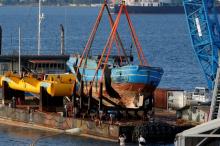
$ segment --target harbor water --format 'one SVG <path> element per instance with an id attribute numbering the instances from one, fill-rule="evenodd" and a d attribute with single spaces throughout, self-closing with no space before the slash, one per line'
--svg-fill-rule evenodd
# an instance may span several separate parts
<path id="1" fill-rule="evenodd" d="M 118 144 L 113 142 L 108 142 L 104 141 L 96 140 L 89 138 L 82 137 L 69 135 L 59 135 L 51 136 L 49 135 L 54 135 L 54 133 L 39 131 L 41 130 L 36 130 L 12 126 L 1 125 L 0 123 L 0 146 L 30 146 L 36 139 L 37 141 L 36 143 L 35 141 L 35 146 L 52 146 L 56 145 L 69 146 L 95 146 L 93 145 L 100 146 L 118 146 Z M 42 137 L 47 137 L 45 138 L 40 138 Z"/>
<path id="2" fill-rule="evenodd" d="M 69 135 L 59 134 L 55 135 L 54 133 L 37 130 L 30 129 L 26 128 L 11 126 L 4 125 L 0 124 L 0 146 L 31 146 L 34 142 L 35 146 L 56 146 L 54 145 L 61 146 L 95 146 L 93 145 L 100 146 L 118 146 L 119 144 L 120 143 L 104 141 L 85 137 Z M 173 146 L 173 144 L 148 144 L 148 146 L 161 146 L 159 145 L 166 146 Z M 126 146 L 137 146 L 137 144 L 135 143 L 126 143 Z"/>
<path id="3" fill-rule="evenodd" d="M 160 14 L 132 14 L 131 18 L 135 28 L 146 57 L 150 65 L 163 67 L 164 73 L 159 87 L 191 90 L 197 86 L 207 86 L 201 69 L 192 48 L 186 24 L 185 15 L 181 14 L 166 15 Z M 60 34 L 59 29 L 61 23 L 65 27 L 65 50 L 66 54 L 81 53 L 84 47 L 91 31 L 96 18 L 98 14 L 99 8 L 77 7 L 43 7 L 43 12 L 45 16 L 44 20 L 42 21 L 41 50 L 41 54 L 56 54 L 60 53 Z M 18 54 L 18 29 L 21 28 L 21 50 L 22 54 L 37 54 L 37 7 L 33 7 L 29 6 L 25 7 L 1 7 L 0 12 L 0 20 L 3 31 L 3 45 L 2 54 Z M 46 133 L 40 131 L 2 125 L 0 125 L 0 146 L 9 145 L 30 145 L 32 141 L 38 137 L 44 136 L 51 133 Z M 65 135 L 58 135 L 58 136 L 40 140 L 37 145 L 41 146 L 56 145 L 61 145 L 66 146 L 73 145 L 82 146 L 86 145 L 90 146 L 95 144 L 100 146 L 109 145 L 113 146 L 119 144 L 95 140 L 87 138 L 69 136 Z M 98 54 L 103 48 L 110 32 L 110 25 L 106 16 L 102 21 L 93 45 L 91 54 Z M 129 33 L 128 25 L 125 21 L 125 17 L 123 16 L 118 30 L 126 48 L 134 54 L 136 64 L 138 61 L 134 45 L 132 45 L 132 39 Z"/>
<path id="4" fill-rule="evenodd" d="M 164 71 L 160 87 L 173 88 L 177 88 L 187 90 L 191 90 L 196 86 L 206 86 L 205 78 L 191 46 L 190 37 L 187 28 L 186 18 L 184 14 L 174 14 L 170 15 L 154 14 L 131 14 L 131 18 L 135 28 L 146 57 L 150 65 L 163 67 Z M 77 7 L 43 7 L 42 11 L 45 17 L 41 25 L 41 54 L 56 54 L 60 53 L 60 36 L 59 27 L 62 23 L 65 28 L 65 52 L 69 54 L 78 53 L 82 52 L 91 31 L 96 18 L 98 14 L 99 8 Z M 18 54 L 18 28 L 21 27 L 21 52 L 24 54 L 37 54 L 37 19 L 37 7 L 1 7 L 0 12 L 0 18 L 3 31 L 3 48 L 2 52 L 5 54 L 10 53 Z M 103 49 L 110 31 L 109 21 L 105 15 L 101 23 L 92 47 L 92 54 L 97 54 Z M 132 39 L 129 33 L 128 25 L 123 16 L 120 22 L 119 31 L 120 35 L 125 46 L 129 51 L 132 46 L 132 51 L 136 62 L 138 62 L 134 45 L 132 45 Z"/>

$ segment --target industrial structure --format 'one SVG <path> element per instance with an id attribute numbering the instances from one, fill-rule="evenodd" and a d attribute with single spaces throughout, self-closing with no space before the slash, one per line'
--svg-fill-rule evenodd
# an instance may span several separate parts
<path id="1" fill-rule="evenodd" d="M 153 119 L 154 112 L 152 109 L 154 92 L 158 85 L 163 74 L 163 69 L 159 67 L 152 67 L 148 65 L 142 49 L 124 3 L 120 7 L 120 12 L 115 21 L 113 19 L 108 8 L 106 1 L 105 1 L 98 16 L 94 27 L 83 52 L 78 61 L 73 64 L 68 64 L 67 57 L 64 52 L 64 43 L 61 44 L 61 55 L 51 57 L 40 54 L 36 56 L 21 56 L 21 66 L 27 66 L 19 73 L 8 72 L 0 77 L 0 87 L 2 87 L 3 104 L 8 106 L 0 106 L 0 113 L 1 117 L 23 122 L 28 122 L 58 129 L 68 129 L 80 127 L 84 133 L 112 139 L 118 139 L 119 134 L 125 133 L 130 141 L 135 141 L 141 132 L 144 136 L 149 135 L 150 139 L 154 139 L 173 140 L 175 134 L 189 127 L 180 125 L 174 122 L 176 118 L 175 114 L 171 113 L 161 113 Z M 90 50 L 105 8 L 107 10 L 111 32 L 101 55 L 97 56 L 97 60 L 93 62 L 96 66 L 95 70 L 95 74 L 86 74 L 87 70 L 91 73 Z M 136 48 L 140 64 L 136 65 L 130 63 L 133 59 L 132 55 L 127 53 L 122 43 L 117 30 L 118 28 L 120 17 L 123 11 L 125 13 L 133 42 Z M 18 70 L 18 56 L 9 56 L 1 55 L 0 60 L 2 68 L 7 65 L 9 70 Z M 33 100 L 37 100 L 37 103 L 26 104 L 29 98 L 26 98 L 27 92 L 34 96 Z M 110 54 L 113 47 L 114 42 L 119 53 L 117 56 Z M 70 69 L 65 75 L 60 73 L 67 69 L 64 65 L 65 61 Z M 63 30 L 61 27 L 61 43 L 64 40 Z M 109 76 L 111 70 L 116 76 Z M 174 94 L 182 95 L 177 90 Z M 133 78 L 128 78 L 127 73 L 131 71 L 129 76 Z M 52 71 L 58 71 L 59 75 Z M 112 80 L 106 80 L 106 76 Z M 173 97 L 174 104 L 177 102 Z M 185 106 L 180 103 L 180 107 Z M 169 130 L 169 135 L 165 134 Z M 121 70 L 112 70 L 116 68 Z M 113 63 L 111 65 L 110 59 Z M 166 121 L 161 120 L 166 119 Z"/>
<path id="2" fill-rule="evenodd" d="M 158 67 L 150 67 L 147 62 L 133 26 L 124 1 L 120 6 L 120 11 L 115 21 L 113 20 L 107 5 L 106 0 L 102 6 L 90 36 L 83 52 L 81 56 L 77 55 L 71 56 L 67 62 L 68 55 L 64 55 L 64 43 L 61 43 L 61 55 L 52 57 L 39 54 L 36 56 L 22 56 L 21 62 L 26 68 L 20 74 L 9 72 L 0 77 L 0 86 L 3 90 L 2 95 L 6 105 L 10 105 L 11 100 L 14 107 L 23 107 L 14 109 L 16 115 L 10 114 L 14 111 L 10 107 L 2 106 L 0 112 L 1 117 L 9 117 L 15 120 L 33 122 L 48 126 L 52 126 L 59 129 L 67 129 L 81 127 L 86 133 L 116 139 L 121 132 L 126 133 L 130 140 L 143 133 L 151 138 L 160 139 L 163 134 L 164 139 L 173 138 L 175 134 L 192 126 L 180 127 L 176 121 L 176 115 L 172 113 L 162 111 L 159 116 L 157 115 L 152 118 L 154 114 L 153 108 L 153 96 L 163 74 L 163 69 Z M 218 69 L 219 33 L 219 26 L 217 22 L 217 16 L 212 1 L 208 3 L 202 1 L 184 1 L 185 8 L 193 47 L 204 71 L 209 89 L 213 91 L 212 105 L 210 111 L 209 120 L 216 119 L 220 114 L 219 106 L 220 100 L 218 96 L 218 80 L 220 72 Z M 100 22 L 105 9 L 107 9 L 108 17 L 110 22 L 111 32 L 101 55 L 97 56 L 95 62 L 89 55 Z M 137 53 L 140 64 L 135 66 L 129 62 L 134 58 L 127 54 L 117 31 L 122 12 L 124 12 L 127 19 L 133 42 L 137 50 Z M 213 134 L 218 132 L 218 125 L 210 126 L 200 131 L 201 126 L 195 127 L 194 135 L 187 135 L 190 130 L 177 135 L 177 145 L 188 145 L 192 143 L 192 140 L 187 138 L 196 136 L 205 137 L 217 137 L 217 135 L 207 135 L 208 130 Z M 166 90 L 164 93 L 167 97 L 165 108 L 181 108 L 186 105 L 185 98 L 183 91 Z M 0 67 L 6 65 L 17 66 L 17 56 L 2 56 L 0 58 Z M 28 105 L 24 105 L 26 92 L 29 92 L 35 96 L 39 102 L 36 106 Z M 22 112 L 24 107 L 37 109 L 33 118 L 30 113 Z M 69 74 L 46 74 L 52 71 L 59 72 L 66 71 L 65 61 L 69 69 Z M 115 42 L 118 53 L 119 52 L 117 56 L 111 56 L 112 46 Z M 61 26 L 61 42 L 64 42 L 64 31 Z M 53 116 L 51 119 L 49 113 L 62 113 L 58 116 Z M 203 143 L 208 142 L 207 139 L 197 140 Z M 25 113 L 19 117 L 19 112 Z M 155 99 L 154 103 L 161 102 Z M 55 117 L 55 122 L 50 121 Z M 71 63 L 71 57 L 75 59 Z M 210 125 L 207 122 L 204 126 Z M 65 115 L 65 119 L 60 115 Z M 216 123 L 216 120 L 210 123 Z M 179 103 L 176 98 L 181 101 Z M 204 117 L 201 121 L 205 121 Z M 38 73 L 34 72 L 36 69 Z"/>
<path id="3" fill-rule="evenodd" d="M 209 114 L 209 122 L 203 124 L 190 129 L 178 134 L 177 133 L 176 141 L 175 145 L 180 146 L 188 145 L 186 146 L 195 145 L 212 145 L 219 144 L 219 139 L 215 139 L 220 137 L 219 131 L 220 125 L 219 126 L 220 108 L 220 87 L 219 89 L 220 81 L 219 79 L 220 75 L 219 60 L 220 38 L 220 28 L 216 10 L 215 5 L 215 0 L 184 0 L 183 2 L 187 20 L 193 48 L 198 59 L 204 72 L 205 76 L 210 92 L 212 91 L 212 101 Z"/>

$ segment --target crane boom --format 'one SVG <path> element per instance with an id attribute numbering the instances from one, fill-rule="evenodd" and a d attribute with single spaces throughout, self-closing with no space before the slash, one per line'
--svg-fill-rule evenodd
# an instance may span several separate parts
<path id="1" fill-rule="evenodd" d="M 188 26 L 191 38 L 193 48 L 198 59 L 204 72 L 207 81 L 208 87 L 212 93 L 212 101 L 209 116 L 209 121 L 220 117 L 220 77 L 219 60 L 220 38 L 220 30 L 219 23 L 215 6 L 215 0 L 183 0 L 184 9 L 187 18 Z"/>
<path id="2" fill-rule="evenodd" d="M 216 11 L 214 4 L 214 0 L 183 0 L 183 3 L 186 16 L 187 17 L 188 27 L 190 33 L 192 45 L 195 52 L 203 70 L 207 81 L 208 87 L 212 91 L 214 87 L 216 74 L 218 66 L 218 53 L 220 46 L 220 29 Z"/>

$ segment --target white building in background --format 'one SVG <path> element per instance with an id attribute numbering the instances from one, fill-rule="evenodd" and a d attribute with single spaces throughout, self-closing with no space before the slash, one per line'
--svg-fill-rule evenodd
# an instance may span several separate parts
<path id="1" fill-rule="evenodd" d="M 165 4 L 169 4 L 173 1 L 169 0 L 126 0 L 126 5 L 131 6 L 157 6 Z M 113 3 L 118 4 L 119 4 L 123 1 L 121 0 L 113 0 Z"/>

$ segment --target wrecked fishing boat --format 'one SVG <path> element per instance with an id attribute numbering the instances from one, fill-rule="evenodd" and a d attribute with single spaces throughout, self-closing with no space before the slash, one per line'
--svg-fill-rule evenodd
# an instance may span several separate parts
<path id="1" fill-rule="evenodd" d="M 117 103 L 115 104 L 127 108 L 140 108 L 144 106 L 152 105 L 152 94 L 158 85 L 160 81 L 163 74 L 163 69 L 159 67 L 151 67 L 147 62 L 133 26 L 130 17 L 124 4 L 121 5 L 120 10 L 114 23 L 108 8 L 107 4 L 104 4 L 101 9 L 89 39 L 83 52 L 81 56 L 77 55 L 70 57 L 68 61 L 67 60 L 67 65 L 72 73 L 77 75 L 78 82 L 80 87 L 83 80 L 84 93 L 88 93 L 92 87 L 93 95 L 98 98 L 100 90 L 97 88 L 103 88 L 103 96 L 112 102 L 109 103 Z M 97 57 L 89 56 L 89 54 L 91 47 L 93 41 L 98 27 L 104 10 L 106 7 L 110 21 L 110 25 L 112 29 L 107 42 L 102 52 L 102 54 Z M 140 63 L 139 65 L 134 65 L 129 61 L 128 56 L 117 31 L 118 26 L 123 9 L 126 16 L 129 26 L 131 33 L 132 38 L 135 45 Z M 118 53 L 118 56 L 112 56 L 111 53 L 113 41 L 115 41 L 118 52 L 123 52 L 123 55 Z"/>

